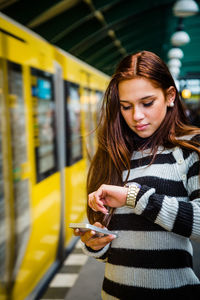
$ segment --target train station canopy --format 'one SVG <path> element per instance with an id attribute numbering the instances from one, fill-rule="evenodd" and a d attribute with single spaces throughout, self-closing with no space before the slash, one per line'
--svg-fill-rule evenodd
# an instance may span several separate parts
<path id="1" fill-rule="evenodd" d="M 86 0 L 0 0 L 0 11 L 15 20 L 37 33 L 50 42 L 100 70 L 110 75 L 113 71 L 117 63 L 126 55 L 140 50 L 147 50 L 152 51 L 161 56 L 167 63 L 168 59 L 167 53 L 173 47 L 170 40 L 173 33 L 177 31 L 177 27 L 180 22 L 180 18 L 173 15 L 172 7 L 177 0 Z M 182 18 L 182 25 L 190 37 L 190 43 L 180 47 L 184 54 L 182 60 L 181 75 L 185 76 L 190 73 L 195 74 L 200 74 L 200 15 L 199 11 L 196 15 L 188 17 Z M 196 4 L 200 7 L 200 0 L 196 0 Z"/>

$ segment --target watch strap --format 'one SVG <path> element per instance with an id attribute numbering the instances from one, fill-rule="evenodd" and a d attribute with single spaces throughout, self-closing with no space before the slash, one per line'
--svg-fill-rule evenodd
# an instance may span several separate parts
<path id="1" fill-rule="evenodd" d="M 136 183 L 133 183 L 127 186 L 126 184 L 126 187 L 128 187 L 128 189 L 126 201 L 126 206 L 128 206 L 132 208 L 134 208 L 136 204 L 136 198 L 141 187 L 140 185 Z"/>

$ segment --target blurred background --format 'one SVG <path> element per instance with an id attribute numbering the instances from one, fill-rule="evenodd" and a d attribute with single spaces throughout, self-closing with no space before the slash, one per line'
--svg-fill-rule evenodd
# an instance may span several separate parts
<path id="1" fill-rule="evenodd" d="M 69 226 L 69 222 L 83 222 L 86 217 L 85 211 L 87 198 L 85 184 L 88 167 L 96 148 L 95 130 L 99 119 L 99 111 L 105 89 L 118 62 L 126 55 L 141 50 L 147 50 L 157 53 L 166 63 L 175 81 L 188 115 L 191 124 L 200 128 L 200 0 L 76 0 L 0 0 L 0 300 L 38 299 L 52 278 L 61 267 L 77 242 Z M 199 244 L 194 243 L 194 268 L 200 279 Z M 67 278 L 63 295 L 67 293 L 66 286 L 70 282 Z M 59 291 L 54 287 L 55 296 Z"/>

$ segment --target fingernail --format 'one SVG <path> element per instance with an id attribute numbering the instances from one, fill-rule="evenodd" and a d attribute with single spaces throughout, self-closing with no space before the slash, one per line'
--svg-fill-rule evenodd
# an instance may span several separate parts
<path id="1" fill-rule="evenodd" d="M 92 230 L 91 233 L 93 235 L 97 234 L 96 233 L 96 232 Z"/>
<path id="2" fill-rule="evenodd" d="M 113 239 L 116 238 L 118 237 L 116 235 L 112 235 Z"/>
<path id="3" fill-rule="evenodd" d="M 75 232 L 78 233 L 79 231 L 79 229 L 75 229 Z"/>

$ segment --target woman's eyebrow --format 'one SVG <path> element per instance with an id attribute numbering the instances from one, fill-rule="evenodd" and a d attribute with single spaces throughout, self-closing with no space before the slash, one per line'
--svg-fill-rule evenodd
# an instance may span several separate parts
<path id="1" fill-rule="evenodd" d="M 154 97 L 154 95 L 147 95 L 149 96 L 145 96 L 141 98 L 140 98 L 137 100 L 135 101 L 139 101 L 148 99 Z M 126 100 L 121 100 L 120 98 L 120 102 L 127 103 L 132 103 L 130 101 Z"/>
<path id="2" fill-rule="evenodd" d="M 129 103 L 131 102 L 127 100 L 120 100 L 120 102 Z"/>
<path id="3" fill-rule="evenodd" d="M 148 99 L 154 97 L 154 95 L 150 95 L 143 97 L 138 100 L 143 100 Z"/>

